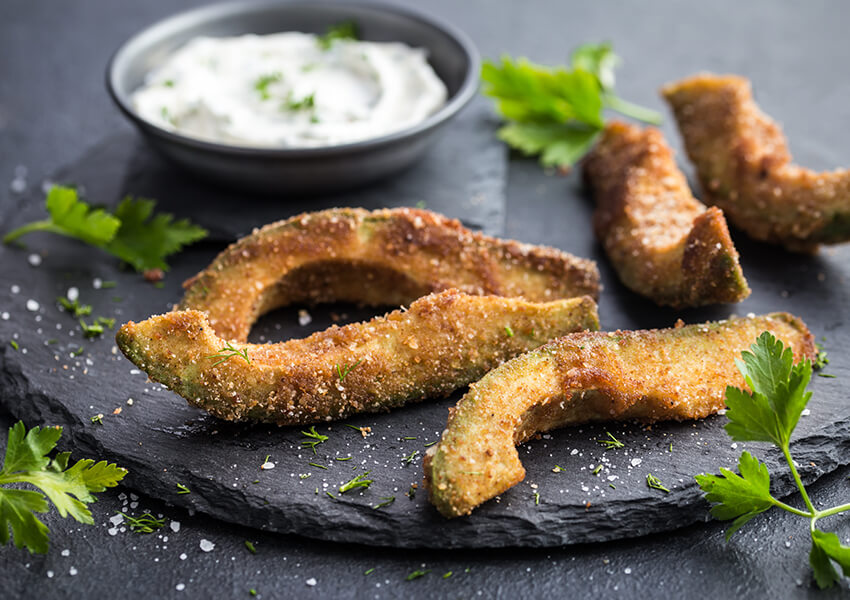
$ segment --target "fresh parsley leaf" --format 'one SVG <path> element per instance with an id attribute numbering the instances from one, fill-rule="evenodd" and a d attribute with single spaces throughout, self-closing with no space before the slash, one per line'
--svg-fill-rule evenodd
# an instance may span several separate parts
<path id="1" fill-rule="evenodd" d="M 743 452 L 738 463 L 739 475 L 725 468 L 720 468 L 721 476 L 704 474 L 696 476 L 696 481 L 704 492 L 706 500 L 717 504 L 711 508 L 711 515 L 720 520 L 735 520 L 726 533 L 727 540 L 748 521 L 776 504 L 770 493 L 770 477 L 767 467 L 747 452 Z"/>
<path id="2" fill-rule="evenodd" d="M 28 431 L 20 420 L 10 428 L 4 462 L 0 474 L 0 485 L 14 483 L 26 483 L 39 489 L 41 493 L 34 491 L 0 487 L 0 541 L 4 546 L 9 540 L 10 528 L 17 548 L 25 547 L 33 553 L 46 553 L 48 549 L 48 528 L 33 514 L 46 512 L 50 509 L 44 495 L 55 505 L 62 517 L 70 516 L 81 523 L 94 524 L 93 518 L 86 505 L 94 501 L 93 494 L 114 486 L 125 476 L 126 470 L 104 461 L 98 462 L 88 459 L 81 459 L 69 469 L 70 452 L 60 453 L 52 460 L 47 456 L 55 447 L 62 433 L 62 428 L 43 428 L 35 427 Z"/>
<path id="3" fill-rule="evenodd" d="M 569 168 L 587 153 L 604 126 L 603 109 L 608 108 L 647 122 L 659 123 L 660 119 L 657 113 L 624 101 L 614 94 L 614 68 L 620 62 L 609 44 L 584 44 L 572 54 L 570 68 L 541 66 L 522 58 L 516 60 L 504 55 L 498 63 L 485 60 L 481 72 L 485 94 L 495 99 L 500 115 L 509 122 L 498 131 L 500 139 L 527 155 L 540 155 L 542 165 Z"/>
<path id="4" fill-rule="evenodd" d="M 317 42 L 320 48 L 324 50 L 330 49 L 335 42 L 341 40 L 357 40 L 359 37 L 358 25 L 352 21 L 346 21 L 330 26 L 323 35 L 317 36 Z"/>
<path id="5" fill-rule="evenodd" d="M 165 213 L 153 214 L 155 201 L 147 199 L 134 199 L 127 196 L 116 209 L 115 216 L 121 221 L 121 225 L 114 238 L 105 249 L 134 267 L 138 272 L 154 269 L 168 270 L 168 266 L 164 259 L 177 252 L 183 247 L 206 237 L 208 231 L 191 223 L 186 219 L 174 220 L 172 215 Z"/>
<path id="6" fill-rule="evenodd" d="M 54 185 L 47 194 L 46 207 L 50 218 L 25 225 L 9 233 L 4 237 L 3 242 L 7 244 L 30 232 L 37 231 L 46 231 L 74 238 L 96 246 L 101 246 L 112 239 L 120 226 L 120 220 L 99 208 L 94 208 L 79 199 L 76 189 Z"/>
<path id="7" fill-rule="evenodd" d="M 315 93 L 310 94 L 298 100 L 294 100 L 291 93 L 290 93 L 281 107 L 282 110 L 296 111 L 301 110 L 314 108 L 315 104 Z"/>
<path id="8" fill-rule="evenodd" d="M 748 385 L 753 390 L 751 394 L 735 388 L 727 389 L 727 413 L 730 423 L 726 425 L 726 430 L 732 438 L 738 441 L 770 441 L 782 448 L 789 443 L 791 434 L 811 396 L 811 392 L 806 392 L 812 373 L 811 363 L 807 360 L 793 365 L 793 353 L 790 347 L 783 349 L 783 344 L 768 332 L 763 332 L 749 352 L 742 352 L 742 359 L 735 362 Z"/>
<path id="9" fill-rule="evenodd" d="M 850 575 L 850 548 L 841 544 L 837 534 L 830 532 L 824 532 L 814 528 L 811 533 L 813 545 L 810 555 L 810 563 L 813 569 L 816 581 L 821 588 L 828 587 L 839 581 L 839 577 L 832 564 L 832 560 L 839 564 L 845 577 Z"/>
<path id="10" fill-rule="evenodd" d="M 119 205 L 113 215 L 101 209 L 96 209 L 79 199 L 76 189 L 55 185 L 48 193 L 46 206 L 50 219 L 29 223 L 7 234 L 3 239 L 4 243 L 10 243 L 29 232 L 42 231 L 56 233 L 77 239 L 106 251 L 131 265 L 138 271 L 157 269 L 168 270 L 165 258 L 178 251 L 184 246 L 204 238 L 207 234 L 206 230 L 192 224 L 186 219 L 174 221 L 172 215 L 166 214 L 153 215 L 154 201 L 127 197 Z"/>
<path id="11" fill-rule="evenodd" d="M 340 493 L 344 493 L 356 488 L 362 487 L 363 488 L 368 488 L 374 480 L 364 478 L 369 474 L 369 470 L 357 476 L 340 486 L 339 491 Z"/>

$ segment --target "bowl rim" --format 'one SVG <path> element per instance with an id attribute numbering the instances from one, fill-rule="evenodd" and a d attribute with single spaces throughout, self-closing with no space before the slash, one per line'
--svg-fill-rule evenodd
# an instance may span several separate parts
<path id="1" fill-rule="evenodd" d="M 371 1 L 342 3 L 330 0 L 294 0 L 283 2 L 271 0 L 247 1 L 236 0 L 184 10 L 156 21 L 140 30 L 124 41 L 112 54 L 107 64 L 105 76 L 107 91 L 115 104 L 136 125 L 168 141 L 211 153 L 250 156 L 267 159 L 280 158 L 315 158 L 333 156 L 390 145 L 436 128 L 460 111 L 474 96 L 478 89 L 481 59 L 478 50 L 467 34 L 446 21 L 411 8 Z M 348 143 L 314 147 L 275 148 L 235 145 L 204 140 L 167 130 L 141 117 L 134 109 L 125 94 L 118 91 L 116 65 L 129 46 L 142 37 L 158 29 L 166 29 L 192 17 L 208 20 L 218 17 L 230 18 L 246 12 L 277 8 L 285 9 L 294 7 L 361 8 L 392 13 L 423 23 L 445 34 L 456 42 L 466 56 L 468 64 L 459 88 L 440 109 L 415 125 L 385 135 Z"/>

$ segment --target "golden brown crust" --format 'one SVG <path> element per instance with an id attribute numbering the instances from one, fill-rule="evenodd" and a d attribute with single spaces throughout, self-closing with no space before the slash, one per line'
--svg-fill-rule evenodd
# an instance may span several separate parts
<path id="1" fill-rule="evenodd" d="M 219 354 L 227 342 L 215 334 L 205 314 L 196 310 L 176 311 L 123 325 L 115 337 L 122 352 L 152 378 L 222 419 L 263 421 L 286 425 L 338 419 L 359 412 L 374 412 L 449 393 L 473 381 L 502 362 L 568 332 L 599 328 L 595 302 L 589 296 L 535 304 L 516 298 L 468 295 L 452 289 L 415 300 L 407 311 L 399 310 L 366 322 L 332 327 L 303 339 L 265 345 L 234 343 L 231 347 L 238 353 L 221 362 Z"/>
<path id="2" fill-rule="evenodd" d="M 406 305 L 422 295 L 454 287 L 469 294 L 495 294 L 539 302 L 588 295 L 597 299 L 600 288 L 596 264 L 555 249 L 494 238 L 466 230 L 459 222 L 425 210 L 401 208 L 372 211 L 361 209 L 334 209 L 301 215 L 266 226 L 230 246 L 215 259 L 209 267 L 185 283 L 186 293 L 179 308 L 207 311 L 213 328 L 222 338 L 245 342 L 253 322 L 266 311 L 295 302 L 353 301 L 369 305 Z"/>
<path id="3" fill-rule="evenodd" d="M 594 229 L 624 285 L 660 304 L 678 308 L 739 301 L 748 296 L 750 291 L 743 276 L 736 251 L 721 211 L 706 208 L 692 196 L 685 178 L 676 166 L 673 154 L 659 130 L 652 128 L 643 129 L 621 122 L 608 123 L 600 140 L 584 162 L 584 177 L 594 192 L 597 206 L 594 216 Z"/>
<path id="4" fill-rule="evenodd" d="M 659 330 L 569 334 L 505 363 L 476 382 L 451 412 L 440 442 L 428 450 L 424 463 L 425 475 L 432 503 L 448 518 L 467 514 L 481 503 L 505 491 L 523 479 L 525 475 L 516 447 L 538 432 L 590 421 L 635 419 L 646 422 L 703 418 L 724 407 L 726 385 L 746 387 L 734 361 L 767 329 L 793 349 L 795 360 L 813 359 L 816 353 L 812 335 L 801 320 L 786 313 L 775 314 Z"/>
<path id="5" fill-rule="evenodd" d="M 741 76 L 701 74 L 665 86 L 661 91 L 674 112 L 688 155 L 696 167 L 706 203 L 721 207 L 732 223 L 756 239 L 783 245 L 792 250 L 813 251 L 819 245 L 850 241 L 850 170 L 840 170 L 819 173 L 793 165 L 786 140 L 778 124 L 761 111 L 753 99 L 749 81 Z"/>

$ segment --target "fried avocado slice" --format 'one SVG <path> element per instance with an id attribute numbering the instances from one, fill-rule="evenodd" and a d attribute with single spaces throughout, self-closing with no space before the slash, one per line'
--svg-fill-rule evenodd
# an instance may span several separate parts
<path id="1" fill-rule="evenodd" d="M 624 284 L 632 290 L 660 304 L 680 308 L 741 301 L 751 292 L 741 270 L 737 252 L 731 240 L 723 213 L 717 208 L 708 209 L 693 197 L 684 176 L 677 167 L 672 153 L 659 130 L 652 128 L 643 129 L 621 122 L 612 122 L 606 128 L 601 138 L 584 163 L 584 179 L 594 191 L 597 207 L 593 218 L 595 232 Z"/>
<path id="2" fill-rule="evenodd" d="M 471 232 L 456 221 L 429 211 L 405 208 L 370 211 L 362 209 L 343 208 L 304 214 L 266 226 L 228 247 L 206 269 L 185 283 L 185 295 L 178 308 L 207 311 L 212 328 L 224 339 L 245 342 L 255 320 L 267 311 L 289 304 L 347 301 L 376 306 L 403 306 L 424 295 L 453 287 L 469 294 L 521 297 L 534 303 L 587 295 L 597 299 L 600 288 L 596 264 L 552 248 L 528 245 Z"/>
<path id="3" fill-rule="evenodd" d="M 387 410 L 411 402 L 445 395 L 477 379 L 500 363 L 566 333 L 598 328 L 597 304 L 589 297 L 558 300 L 546 303 L 531 303 L 521 299 L 492 296 L 472 296 L 452 289 L 415 300 L 408 310 L 398 310 L 366 322 L 333 327 L 304 338 L 273 344 L 230 343 L 215 334 L 205 314 L 196 310 L 176 311 L 123 325 L 116 336 L 120 350 L 151 378 L 221 419 L 270 422 L 282 425 L 304 424 L 343 418 L 355 413 Z"/>
<path id="4" fill-rule="evenodd" d="M 734 362 L 765 329 L 793 348 L 795 360 L 815 357 L 814 341 L 803 321 L 784 312 L 767 315 L 659 330 L 583 333 L 567 335 L 503 364 L 474 384 L 451 412 L 440 442 L 429 449 L 424 461 L 425 477 L 432 503 L 446 518 L 468 514 L 480 504 L 519 483 L 525 475 L 516 447 L 538 433 L 567 425 L 594 421 L 635 419 L 646 422 L 703 418 L 724 407 L 725 390 L 728 385 L 746 387 Z"/>
<path id="5" fill-rule="evenodd" d="M 833 244 L 850 240 L 850 169 L 819 173 L 791 164 L 792 158 L 780 126 L 761 111 L 753 99 L 749 81 L 742 77 L 701 74 L 663 87 L 662 93 L 674 112 L 688 154 L 697 170 L 706 203 L 721 207 L 731 222 L 757 240 L 780 244 L 791 250 L 809 252 L 817 249 L 818 244 Z"/>

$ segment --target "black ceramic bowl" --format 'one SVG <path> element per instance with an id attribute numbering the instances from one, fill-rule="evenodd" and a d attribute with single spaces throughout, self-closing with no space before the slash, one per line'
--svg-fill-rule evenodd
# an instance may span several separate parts
<path id="1" fill-rule="evenodd" d="M 386 5 L 337 3 L 319 0 L 308 1 L 216 4 L 182 13 L 159 22 L 132 37 L 117 50 L 107 68 L 107 87 L 113 99 L 153 147 L 170 160 L 208 180 L 243 189 L 273 193 L 324 193 L 357 187 L 390 175 L 408 166 L 421 156 L 440 128 L 462 108 L 478 90 L 479 56 L 472 42 L 461 32 L 447 24 L 406 9 Z M 329 26 L 350 20 L 357 23 L 361 39 L 373 41 L 399 41 L 427 49 L 429 63 L 448 88 L 448 102 L 438 111 L 416 126 L 388 135 L 363 141 L 319 148 L 289 149 L 250 148 L 203 141 L 165 130 L 139 117 L 130 100 L 131 93 L 143 84 L 145 76 L 179 47 L 197 36 L 231 36 L 249 33 L 266 34 L 284 31 L 325 32 Z"/>

